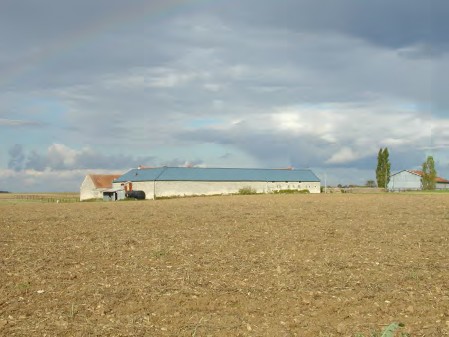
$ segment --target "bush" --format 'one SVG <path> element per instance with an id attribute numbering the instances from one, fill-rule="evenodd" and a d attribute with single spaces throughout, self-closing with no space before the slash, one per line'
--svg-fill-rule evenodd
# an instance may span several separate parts
<path id="1" fill-rule="evenodd" d="M 306 189 L 302 190 L 286 189 L 282 190 L 278 190 L 273 192 L 275 194 L 309 194 L 310 192 L 310 191 Z"/>
<path id="2" fill-rule="evenodd" d="M 240 189 L 239 188 L 238 194 L 243 195 L 248 195 L 257 194 L 257 191 L 253 188 L 249 186 L 245 187 L 244 187 Z"/>

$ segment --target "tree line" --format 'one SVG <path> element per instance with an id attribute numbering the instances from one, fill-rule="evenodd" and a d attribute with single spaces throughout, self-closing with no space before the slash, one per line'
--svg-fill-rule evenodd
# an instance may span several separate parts
<path id="1" fill-rule="evenodd" d="M 377 156 L 376 179 L 378 187 L 386 189 L 390 180 L 391 172 L 390 173 L 391 165 L 389 157 L 389 152 L 387 147 L 380 149 Z M 433 156 L 427 156 L 426 160 L 422 164 L 422 170 L 423 174 L 421 180 L 423 190 L 436 190 L 436 183 L 437 173 L 435 168 L 435 164 Z M 367 182 L 367 186 L 374 187 L 374 181 L 370 180 Z"/>

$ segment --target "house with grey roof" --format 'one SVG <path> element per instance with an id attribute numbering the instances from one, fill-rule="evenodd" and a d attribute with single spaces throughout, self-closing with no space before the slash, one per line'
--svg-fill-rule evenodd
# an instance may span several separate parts
<path id="1" fill-rule="evenodd" d="M 310 169 L 257 169 L 235 168 L 210 168 L 188 167 L 159 167 L 155 168 L 142 168 L 132 169 L 113 181 L 113 187 L 124 186 L 128 189 L 144 191 L 147 199 L 154 199 L 158 197 L 190 196 L 199 195 L 222 195 L 238 193 L 242 188 L 250 188 L 257 193 L 269 193 L 281 190 L 307 190 L 311 193 L 320 193 L 320 180 Z"/>

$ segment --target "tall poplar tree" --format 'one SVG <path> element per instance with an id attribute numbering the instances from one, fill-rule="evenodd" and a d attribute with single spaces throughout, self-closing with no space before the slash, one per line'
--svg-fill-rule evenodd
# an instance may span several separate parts
<path id="1" fill-rule="evenodd" d="M 389 159 L 389 152 L 387 147 L 383 149 L 381 147 L 380 149 L 377 158 L 377 163 L 376 174 L 377 186 L 381 188 L 386 188 L 389 182 L 390 178 L 390 173 L 391 165 Z"/>
<path id="2" fill-rule="evenodd" d="M 434 161 L 433 156 L 428 156 L 426 160 L 422 165 L 423 176 L 422 177 L 421 181 L 423 190 L 435 190 L 436 186 L 436 182 L 437 174 Z"/>

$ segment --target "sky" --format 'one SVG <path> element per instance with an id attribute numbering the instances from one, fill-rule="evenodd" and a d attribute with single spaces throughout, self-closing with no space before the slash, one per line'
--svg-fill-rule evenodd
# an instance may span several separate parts
<path id="1" fill-rule="evenodd" d="M 449 178 L 449 4 L 446 0 L 166 0 L 1 0 L 0 6 L 0 189 L 14 192 L 77 191 L 85 175 L 91 173 L 123 173 L 138 166 L 199 166 L 203 167 L 310 168 L 327 184 L 362 184 L 374 178 L 379 148 L 389 147 L 392 172 L 419 168 L 428 155 L 434 156 L 438 176 Z"/>

